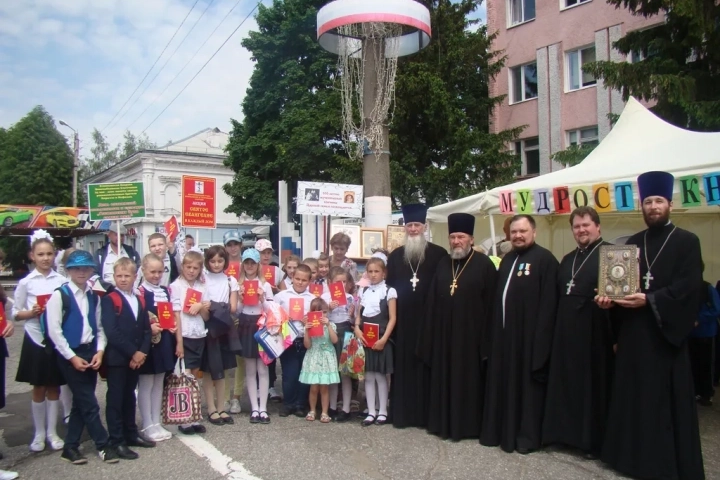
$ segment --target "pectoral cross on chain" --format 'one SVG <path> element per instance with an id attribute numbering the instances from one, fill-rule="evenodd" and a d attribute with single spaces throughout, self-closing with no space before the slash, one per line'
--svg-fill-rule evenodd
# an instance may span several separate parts
<path id="1" fill-rule="evenodd" d="M 410 279 L 410 283 L 412 283 L 413 289 L 415 292 L 417 283 L 419 283 L 419 279 L 417 277 L 415 273 L 413 273 L 413 276 L 411 280 Z"/>
<path id="2" fill-rule="evenodd" d="M 453 296 L 457 287 L 457 283 L 455 279 L 453 279 L 453 281 L 450 287 L 450 291 L 452 297 Z"/>
<path id="3" fill-rule="evenodd" d="M 648 271 L 643 277 L 645 281 L 645 288 L 647 291 L 650 287 L 650 283 L 654 278 L 649 270 Z"/>
<path id="4" fill-rule="evenodd" d="M 572 279 L 566 284 L 567 286 L 566 294 L 568 295 L 570 294 L 572 289 L 575 285 L 574 280 Z"/>

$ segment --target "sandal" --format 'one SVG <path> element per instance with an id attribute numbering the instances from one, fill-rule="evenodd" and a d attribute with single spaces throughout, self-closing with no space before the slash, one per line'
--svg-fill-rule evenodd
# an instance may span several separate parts
<path id="1" fill-rule="evenodd" d="M 257 410 L 253 410 L 251 413 L 250 419 L 250 423 L 254 424 L 260 422 L 260 416 L 258 411 Z"/>
<path id="2" fill-rule="evenodd" d="M 374 424 L 376 420 L 376 417 L 372 415 L 368 415 L 364 421 L 363 419 L 362 426 L 369 426 Z"/>
<path id="3" fill-rule="evenodd" d="M 316 412 L 314 411 L 310 411 L 305 418 L 306 421 L 315 421 L 316 419 Z"/>
<path id="4" fill-rule="evenodd" d="M 233 418 L 229 416 L 227 412 L 223 411 L 222 410 L 219 414 L 221 419 L 224 424 L 234 424 L 234 422 Z"/>
<path id="5" fill-rule="evenodd" d="M 263 424 L 269 424 L 270 422 L 270 418 L 267 412 L 265 411 L 261 411 L 260 414 L 260 423 Z"/>
<path id="6" fill-rule="evenodd" d="M 214 411 L 208 415 L 208 421 L 213 424 L 216 425 L 222 425 L 224 422 L 217 411 Z"/>
<path id="7" fill-rule="evenodd" d="M 322 412 L 320 422 L 323 423 L 330 423 L 332 419 L 331 418 L 328 414 Z"/>
<path id="8" fill-rule="evenodd" d="M 379 414 L 376 419 L 375 422 L 376 425 L 385 425 L 387 422 L 387 416 L 382 414 Z M 382 420 L 381 418 L 382 416 Z"/>

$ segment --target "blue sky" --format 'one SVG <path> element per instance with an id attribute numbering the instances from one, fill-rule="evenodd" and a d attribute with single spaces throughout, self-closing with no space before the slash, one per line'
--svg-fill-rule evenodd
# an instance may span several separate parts
<path id="1" fill-rule="evenodd" d="M 43 105 L 56 120 L 62 120 L 78 130 L 81 138 L 81 156 L 90 155 L 90 133 L 94 127 L 104 129 L 131 94 L 163 49 L 196 0 L 0 0 L 0 126 L 9 127 L 36 105 Z M 161 92 L 173 79 L 235 4 L 237 0 L 199 0 L 182 27 L 146 80 L 118 116 L 103 132 L 112 145 L 119 142 L 126 128 L 137 134 L 144 130 L 199 69 L 256 4 L 256 0 L 242 0 L 182 73 L 160 97 Z M 182 138 L 208 127 L 229 131 L 231 117 L 241 119 L 241 105 L 253 67 L 249 53 L 239 44 L 249 31 L 257 28 L 251 17 L 194 81 L 145 133 L 158 144 Z M 193 29 L 172 58 L 170 56 L 194 25 Z M 153 82 L 149 82 L 169 58 L 168 63 Z M 65 133 L 72 133 L 64 127 L 58 126 Z M 484 5 L 479 16 L 485 17 Z"/>

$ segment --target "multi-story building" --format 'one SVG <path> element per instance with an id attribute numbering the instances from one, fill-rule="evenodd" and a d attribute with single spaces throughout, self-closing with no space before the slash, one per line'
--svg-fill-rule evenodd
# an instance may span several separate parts
<path id="1" fill-rule="evenodd" d="M 490 85 L 490 95 L 506 95 L 504 102 L 494 111 L 491 126 L 493 133 L 521 126 L 526 126 L 513 148 L 522 158 L 521 176 L 531 176 L 548 173 L 564 167 L 550 159 L 553 154 L 575 144 L 596 144 L 609 133 L 611 126 L 609 114 L 620 114 L 624 106 L 620 92 L 606 88 L 601 80 L 582 70 L 583 65 L 597 60 L 636 61 L 643 59 L 642 51 L 626 57 L 612 47 L 613 43 L 631 31 L 649 28 L 662 22 L 662 17 L 648 18 L 632 16 L 626 8 L 617 9 L 603 0 L 488 0 L 487 7 L 488 32 L 498 32 L 492 48 L 506 56 L 505 66 Z"/>

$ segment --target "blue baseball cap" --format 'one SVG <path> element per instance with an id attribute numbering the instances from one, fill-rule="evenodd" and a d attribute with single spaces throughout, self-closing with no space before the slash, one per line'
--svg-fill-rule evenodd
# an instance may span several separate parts
<path id="1" fill-rule="evenodd" d="M 260 263 L 260 254 L 256 249 L 252 248 L 249 248 L 243 252 L 242 257 L 242 261 L 248 260 L 248 259 L 252 260 L 256 263 Z"/>
<path id="2" fill-rule="evenodd" d="M 95 267 L 96 265 L 92 255 L 89 252 L 81 250 L 75 250 L 69 255 L 65 265 L 65 269 L 88 267 Z"/>
<path id="3" fill-rule="evenodd" d="M 224 233 L 223 238 L 223 244 L 226 245 L 230 242 L 233 241 L 237 242 L 241 244 L 243 243 L 242 238 L 239 231 L 237 230 L 231 230 Z"/>

